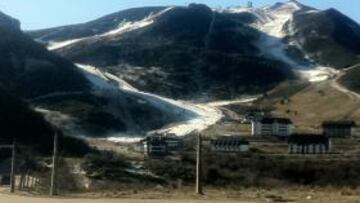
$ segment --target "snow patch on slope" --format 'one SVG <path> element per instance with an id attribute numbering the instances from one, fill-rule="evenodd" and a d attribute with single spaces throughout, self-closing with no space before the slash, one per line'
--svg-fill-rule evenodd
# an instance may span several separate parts
<path id="1" fill-rule="evenodd" d="M 173 9 L 173 7 L 169 7 L 155 14 L 151 14 L 147 17 L 142 20 L 138 21 L 124 21 L 120 23 L 116 29 L 112 30 L 109 31 L 102 34 L 89 37 L 87 37 L 75 39 L 68 40 L 60 42 L 50 42 L 48 47 L 48 50 L 54 50 L 66 47 L 73 44 L 86 40 L 90 39 L 94 39 L 106 37 L 115 35 L 119 35 L 132 31 L 151 25 L 155 20 L 156 18 Z"/>
<path id="2" fill-rule="evenodd" d="M 305 79 L 308 79 L 309 82 L 319 82 L 331 79 L 335 77 L 338 73 L 339 75 L 339 71 L 330 67 L 321 66 L 317 66 L 315 67 L 302 70 L 298 70 L 298 72 L 301 74 L 299 75 Z"/>
<path id="3" fill-rule="evenodd" d="M 117 29 L 112 30 L 105 33 L 99 36 L 102 37 L 116 35 L 121 34 L 132 31 L 138 29 L 148 26 L 152 24 L 156 18 L 173 9 L 173 7 L 170 7 L 163 10 L 158 13 L 154 14 L 150 14 L 149 16 L 144 19 L 140 21 L 128 22 L 125 21 L 121 23 L 120 24 Z"/>
<path id="4" fill-rule="evenodd" d="M 236 7 L 233 7 L 231 8 L 226 9 L 222 12 L 237 14 L 235 13 L 250 13 L 254 15 L 260 22 L 265 23 L 272 20 L 269 17 L 266 13 L 265 13 L 263 9 L 255 8 Z"/>

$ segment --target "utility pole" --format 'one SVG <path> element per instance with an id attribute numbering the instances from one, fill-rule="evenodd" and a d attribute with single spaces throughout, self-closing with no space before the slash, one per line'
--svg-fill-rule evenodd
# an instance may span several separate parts
<path id="1" fill-rule="evenodd" d="M 54 141 L 52 163 L 51 181 L 50 190 L 50 196 L 52 196 L 56 194 L 56 186 L 55 182 L 56 176 L 57 160 L 58 142 L 58 134 L 56 130 L 54 137 Z"/>
<path id="2" fill-rule="evenodd" d="M 15 165 L 16 149 L 16 138 L 13 139 L 12 151 L 11 166 L 10 183 L 10 192 L 13 193 L 15 192 L 15 186 L 16 182 L 15 177 Z"/>
<path id="3" fill-rule="evenodd" d="M 196 171 L 196 194 L 201 195 L 203 194 L 202 187 L 202 152 L 201 154 L 202 146 L 202 140 L 200 132 L 197 136 L 197 154 Z"/>

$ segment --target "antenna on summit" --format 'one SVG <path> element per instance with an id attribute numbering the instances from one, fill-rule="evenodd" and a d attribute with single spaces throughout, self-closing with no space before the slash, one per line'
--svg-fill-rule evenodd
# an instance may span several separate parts
<path id="1" fill-rule="evenodd" d="M 253 8 L 253 2 L 252 1 L 248 1 L 247 4 L 247 8 Z"/>

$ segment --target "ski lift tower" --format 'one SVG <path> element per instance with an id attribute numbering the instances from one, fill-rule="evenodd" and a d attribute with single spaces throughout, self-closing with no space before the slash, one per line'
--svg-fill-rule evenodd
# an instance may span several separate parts
<path id="1" fill-rule="evenodd" d="M 248 1 L 247 4 L 247 8 L 253 8 L 253 2 L 252 1 Z"/>

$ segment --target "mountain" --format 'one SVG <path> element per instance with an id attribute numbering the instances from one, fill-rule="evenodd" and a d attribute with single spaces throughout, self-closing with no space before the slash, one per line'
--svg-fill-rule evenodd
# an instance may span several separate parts
<path id="1" fill-rule="evenodd" d="M 72 63 L 50 52 L 41 45 L 35 42 L 20 30 L 20 23 L 16 20 L 0 12 L 0 32 L 1 36 L 0 41 L 0 55 L 1 59 L 0 64 L 0 84 L 10 91 L 15 93 L 24 98 L 30 98 L 56 92 L 81 91 L 85 91 L 89 89 L 89 85 L 86 79 Z"/>
<path id="2" fill-rule="evenodd" d="M 104 18 L 80 25 L 82 27 L 89 27 L 96 22 L 100 24 L 116 19 L 121 22 L 116 30 L 107 30 L 100 34 L 74 39 L 66 38 L 67 41 L 55 43 L 58 38 L 49 38 L 49 33 L 58 33 L 59 28 L 30 32 L 29 34 L 35 38 L 42 41 L 46 38 L 49 48 L 68 59 L 77 63 L 90 64 L 119 76 L 137 88 L 143 90 L 174 98 L 196 98 L 206 94 L 211 98 L 227 98 L 234 97 L 243 93 L 258 93 L 270 88 L 282 81 L 292 77 L 292 73 L 282 62 L 259 56 L 259 49 L 253 44 L 260 37 L 260 32 L 249 26 L 247 16 L 215 12 L 203 5 L 192 4 L 188 7 L 169 7 L 158 12 L 154 11 L 146 17 L 140 20 L 134 20 L 123 17 L 129 10 L 110 15 Z M 75 26 L 63 27 L 62 32 L 75 32 L 71 35 L 81 35 L 73 30 Z M 136 10 L 143 11 L 143 8 L 130 10 L 133 12 Z"/>
<path id="3" fill-rule="evenodd" d="M 336 70 L 359 63 L 359 24 L 334 9 L 320 11 L 293 0 L 261 8 L 232 7 L 222 10 L 212 10 L 204 5 L 192 4 L 187 7 L 159 7 L 137 8 L 122 11 L 82 24 L 29 32 L 28 34 L 39 41 L 48 44 L 48 48 L 70 60 L 80 63 L 93 65 L 117 75 L 139 89 L 174 98 L 198 98 L 223 99 L 235 97 L 242 94 L 263 92 L 288 79 L 293 79 L 295 75 L 313 82 L 325 80 L 334 77 Z"/>

